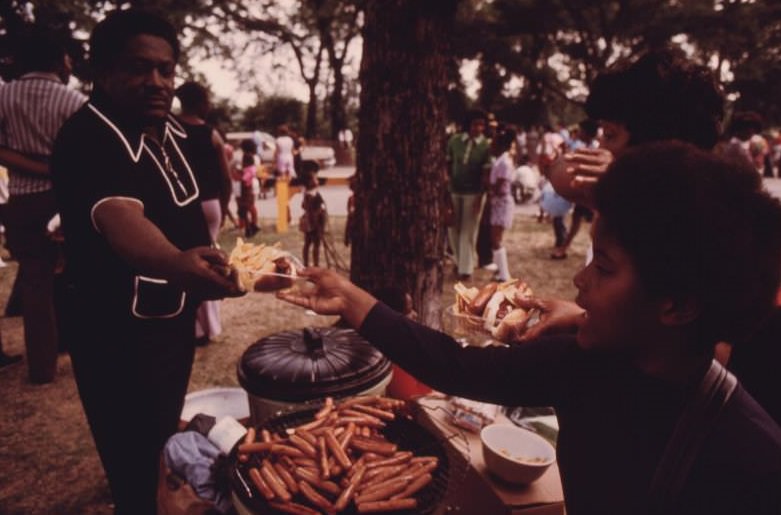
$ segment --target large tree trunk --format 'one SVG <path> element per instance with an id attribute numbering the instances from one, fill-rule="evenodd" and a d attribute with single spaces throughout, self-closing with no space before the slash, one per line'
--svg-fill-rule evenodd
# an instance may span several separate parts
<path id="1" fill-rule="evenodd" d="M 343 95 L 344 85 L 344 75 L 341 69 L 343 62 L 338 62 L 338 68 L 334 65 L 332 60 L 332 68 L 334 80 L 333 87 L 330 97 L 329 107 L 331 123 L 331 137 L 332 141 L 338 141 L 338 132 L 346 127 L 346 118 Z"/>
<path id="2" fill-rule="evenodd" d="M 447 75 L 446 68 L 447 40 L 457 1 L 424 2 L 417 0 L 369 0 L 366 10 L 363 53 L 360 75 L 361 87 L 355 201 L 357 222 L 353 242 L 351 279 L 368 290 L 384 286 L 400 286 L 409 291 L 423 323 L 438 328 L 443 275 L 443 259 L 445 228 L 441 222 L 445 196 L 445 140 Z"/>
<path id="3" fill-rule="evenodd" d="M 307 106 L 307 110 L 305 132 L 305 139 L 313 139 L 317 133 L 317 105 L 316 82 L 312 82 L 308 84 L 309 94 L 309 100 Z"/>

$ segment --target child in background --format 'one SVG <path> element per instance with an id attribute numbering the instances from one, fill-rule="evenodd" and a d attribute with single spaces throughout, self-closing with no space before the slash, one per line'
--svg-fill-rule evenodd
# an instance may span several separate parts
<path id="1" fill-rule="evenodd" d="M 313 266 L 319 266 L 320 247 L 325 230 L 325 226 L 327 219 L 327 214 L 324 200 L 318 190 L 317 165 L 311 161 L 306 161 L 304 174 L 305 188 L 302 204 L 303 213 L 299 222 L 299 228 L 304 234 L 303 261 L 305 266 L 309 266 L 310 262 L 309 257 L 311 248 Z M 309 162 L 315 166 L 313 171 Z"/>
<path id="2" fill-rule="evenodd" d="M 253 236 L 260 230 L 257 224 L 258 218 L 255 203 L 256 194 L 255 189 L 257 181 L 257 165 L 255 159 L 255 152 L 256 148 L 253 142 L 252 146 L 248 145 L 242 145 L 244 151 L 241 164 L 241 195 L 239 201 L 239 214 L 244 222 L 245 236 L 249 238 Z"/>

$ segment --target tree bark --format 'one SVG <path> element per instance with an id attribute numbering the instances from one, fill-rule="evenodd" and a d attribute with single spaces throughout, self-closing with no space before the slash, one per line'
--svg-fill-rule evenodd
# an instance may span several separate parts
<path id="1" fill-rule="evenodd" d="M 343 64 L 342 60 L 336 63 L 332 59 L 331 63 L 334 81 L 333 84 L 333 89 L 330 96 L 329 107 L 331 122 L 331 137 L 332 141 L 338 141 L 339 130 L 346 128 L 346 114 L 343 95 L 344 85 L 344 75 L 341 67 Z"/>
<path id="2" fill-rule="evenodd" d="M 370 291 L 382 286 L 398 286 L 410 292 L 422 322 L 433 327 L 440 327 L 440 298 L 443 282 L 443 256 L 446 233 L 442 218 L 446 189 L 445 145 L 448 39 L 457 1 L 423 2 L 417 0 L 372 0 L 367 3 L 363 53 L 360 75 L 361 87 L 355 194 L 356 224 L 353 239 L 351 279 Z"/>
<path id="3" fill-rule="evenodd" d="M 316 88 L 318 83 L 308 82 L 309 98 L 307 105 L 307 112 L 305 126 L 305 139 L 313 139 L 317 133 L 317 108 L 318 106 Z"/>

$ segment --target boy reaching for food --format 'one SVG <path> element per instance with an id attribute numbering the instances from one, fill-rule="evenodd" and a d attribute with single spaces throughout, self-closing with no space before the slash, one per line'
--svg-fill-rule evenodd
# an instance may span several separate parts
<path id="1" fill-rule="evenodd" d="M 390 359 L 422 381 L 446 393 L 497 404 L 555 406 L 561 427 L 557 450 L 567 510 L 570 515 L 601 513 L 707 514 L 778 513 L 781 507 L 781 430 L 726 369 L 712 359 L 714 345 L 721 340 L 735 340 L 756 326 L 772 309 L 781 271 L 781 205 L 763 190 L 759 176 L 687 144 L 667 142 L 638 146 L 620 155 L 595 187 L 595 206 L 599 214 L 594 227 L 594 258 L 575 278 L 578 304 L 584 311 L 575 334 L 550 337 L 508 347 L 462 348 L 450 336 L 410 321 L 331 270 L 309 269 L 302 272 L 317 286 L 305 294 L 280 294 L 281 298 L 323 314 L 339 314 Z"/>

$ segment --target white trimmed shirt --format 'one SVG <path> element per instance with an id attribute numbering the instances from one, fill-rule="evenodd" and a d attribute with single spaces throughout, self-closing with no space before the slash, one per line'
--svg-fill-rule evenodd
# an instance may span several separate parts
<path id="1" fill-rule="evenodd" d="M 62 124 L 85 103 L 87 98 L 82 94 L 65 86 L 55 73 L 33 72 L 28 73 L 9 83 L 0 85 L 0 146 L 16 151 L 29 157 L 46 162 L 50 156 L 55 138 Z M 52 188 L 51 179 L 10 169 L 9 174 L 9 194 L 20 195 L 45 191 Z"/>

